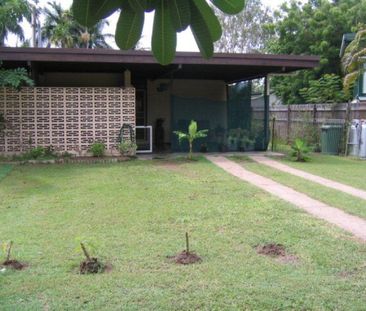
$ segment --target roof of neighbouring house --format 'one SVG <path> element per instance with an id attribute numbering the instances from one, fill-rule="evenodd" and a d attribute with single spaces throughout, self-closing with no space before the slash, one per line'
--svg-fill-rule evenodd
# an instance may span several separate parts
<path id="1" fill-rule="evenodd" d="M 338 55 L 342 58 L 347 47 L 351 42 L 355 39 L 356 33 L 345 33 L 342 38 L 342 42 L 340 51 L 340 55 Z"/>
<path id="2" fill-rule="evenodd" d="M 104 49 L 67 49 L 45 48 L 0 48 L 0 58 L 5 68 L 35 66 L 39 72 L 122 72 L 127 68 L 136 76 L 143 78 L 155 79 L 159 78 L 196 79 L 214 79 L 229 82 L 261 77 L 273 73 L 289 73 L 297 70 L 315 68 L 319 63 L 319 56 L 306 56 L 259 54 L 240 54 L 218 53 L 210 59 L 204 59 L 198 52 L 178 52 L 172 64 L 165 66 L 158 64 L 150 51 L 124 51 Z"/>

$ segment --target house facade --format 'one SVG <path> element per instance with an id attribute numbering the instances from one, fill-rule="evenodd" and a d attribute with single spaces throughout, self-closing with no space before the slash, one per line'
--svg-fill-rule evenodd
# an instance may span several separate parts
<path id="1" fill-rule="evenodd" d="M 209 128 L 209 136 L 194 147 L 198 150 L 218 151 L 237 150 L 265 150 L 268 143 L 268 103 L 267 78 L 270 73 L 280 74 L 315 67 L 319 61 L 318 57 L 302 56 L 247 54 L 219 54 L 208 60 L 203 59 L 199 53 L 178 53 L 173 63 L 167 66 L 159 65 L 150 53 L 145 51 L 127 51 L 74 49 L 0 48 L 0 58 L 5 68 L 26 67 L 35 82 L 35 87 L 26 87 L 18 91 L 5 88 L 0 89 L 0 113 L 5 121 L 5 129 L 0 134 L 0 154 L 22 153 L 36 146 L 52 147 L 59 152 L 69 152 L 78 155 L 87 155 L 90 145 L 95 142 L 104 142 L 110 155 L 117 153 L 116 147 L 121 140 L 136 139 L 140 152 L 184 150 L 187 146 L 179 145 L 173 131 L 186 129 L 191 119 L 197 120 L 200 129 Z"/>

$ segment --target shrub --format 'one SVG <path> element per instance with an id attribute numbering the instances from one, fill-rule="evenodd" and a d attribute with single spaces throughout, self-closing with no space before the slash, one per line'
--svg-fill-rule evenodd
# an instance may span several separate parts
<path id="1" fill-rule="evenodd" d="M 34 148 L 29 151 L 29 157 L 33 159 L 38 159 L 44 156 L 45 156 L 45 148 L 40 146 L 38 146 Z"/>
<path id="2" fill-rule="evenodd" d="M 98 143 L 93 143 L 90 148 L 90 151 L 94 157 L 103 157 L 105 153 L 105 149 L 106 149 L 104 144 L 102 143 L 100 143 L 96 142 Z"/>
<path id="3" fill-rule="evenodd" d="M 297 138 L 292 146 L 291 145 L 292 150 L 291 155 L 294 160 L 298 162 L 304 162 L 310 159 L 309 158 L 307 155 L 310 152 L 309 148 L 304 141 L 298 138 Z"/>
<path id="4" fill-rule="evenodd" d="M 53 146 L 49 146 L 45 148 L 44 152 L 44 156 L 47 157 L 52 157 L 50 158 L 56 157 L 54 148 Z"/>
<path id="5" fill-rule="evenodd" d="M 137 149 L 137 145 L 134 142 L 130 141 L 125 141 L 127 142 L 122 142 L 118 145 L 118 149 L 121 154 L 127 156 L 131 156 L 135 155 Z"/>

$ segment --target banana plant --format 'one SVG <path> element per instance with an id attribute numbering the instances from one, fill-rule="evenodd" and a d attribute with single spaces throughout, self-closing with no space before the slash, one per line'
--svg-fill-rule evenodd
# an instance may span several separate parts
<path id="1" fill-rule="evenodd" d="M 200 130 L 198 130 L 197 123 L 197 122 L 193 120 L 192 119 L 188 128 L 188 133 L 183 132 L 179 131 L 172 132 L 178 136 L 179 143 L 184 140 L 187 140 L 189 144 L 189 152 L 188 159 L 192 160 L 193 156 L 193 144 L 194 140 L 201 138 L 207 137 L 208 129 Z"/>
<path id="2" fill-rule="evenodd" d="M 177 32 L 181 32 L 190 26 L 195 39 L 202 55 L 206 58 L 212 57 L 213 53 L 213 43 L 220 39 L 222 32 L 221 26 L 212 6 L 216 7 L 223 12 L 227 14 L 236 14 L 244 10 L 245 0 L 210 0 L 211 5 L 205 0 L 90 0 L 74 0 L 72 7 L 74 16 L 79 23 L 86 27 L 91 27 L 97 24 L 101 20 L 106 18 L 115 12 L 120 10 L 120 14 L 117 26 L 115 36 L 116 43 L 120 49 L 127 50 L 135 47 L 142 34 L 145 12 L 155 11 L 152 36 L 152 50 L 155 57 L 160 64 L 166 65 L 172 62 L 175 56 Z"/>

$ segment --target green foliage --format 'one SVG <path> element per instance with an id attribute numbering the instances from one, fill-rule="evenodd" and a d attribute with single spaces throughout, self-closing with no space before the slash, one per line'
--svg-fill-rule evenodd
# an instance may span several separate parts
<path id="1" fill-rule="evenodd" d="M 119 150 L 122 155 L 130 156 L 134 156 L 136 153 L 137 147 L 136 143 L 129 141 L 124 141 L 119 144 L 118 147 Z"/>
<path id="2" fill-rule="evenodd" d="M 22 86 L 33 86 L 34 84 L 33 80 L 29 78 L 27 70 L 25 68 L 7 69 L 0 68 L 0 87 L 10 87 L 15 89 L 19 91 Z"/>
<path id="3" fill-rule="evenodd" d="M 358 23 L 366 20 L 366 1 L 352 0 L 347 0 L 331 1 L 327 0 L 317 1 L 309 0 L 304 4 L 298 1 L 285 2 L 281 7 L 280 11 L 275 13 L 277 21 L 273 25 L 279 39 L 270 42 L 267 48 L 269 52 L 283 54 L 312 55 L 319 55 L 321 59 L 319 67 L 312 70 L 302 71 L 291 77 L 276 77 L 271 83 L 277 95 L 281 97 L 282 101 L 286 104 L 300 104 L 304 102 L 304 98 L 300 95 L 300 90 L 310 86 L 309 81 L 320 79 L 324 74 L 331 73 L 338 75 L 342 75 L 339 54 L 342 36 L 345 33 L 351 32 Z"/>
<path id="4" fill-rule="evenodd" d="M 182 140 L 187 140 L 189 143 L 189 153 L 188 157 L 191 161 L 193 157 L 193 142 L 197 139 L 207 137 L 208 129 L 202 130 L 198 130 L 197 123 L 197 122 L 193 120 L 192 119 L 188 128 L 188 132 L 187 133 L 179 131 L 172 132 L 178 136 L 179 143 L 180 141 L 180 144 Z"/>
<path id="5" fill-rule="evenodd" d="M 55 2 L 49 2 L 47 7 L 42 11 L 45 17 L 45 21 L 41 31 L 42 33 L 42 41 L 47 43 L 48 48 L 52 46 L 66 48 L 111 48 L 105 39 L 113 35 L 103 33 L 103 29 L 109 23 L 105 21 L 101 21 L 90 27 L 85 27 L 79 24 L 75 19 L 71 10 L 64 10 L 61 5 Z"/>
<path id="6" fill-rule="evenodd" d="M 300 89 L 300 95 L 305 99 L 306 103 L 312 104 L 329 103 L 340 103 L 345 102 L 349 99 L 346 95 L 342 89 L 342 80 L 340 76 L 333 74 L 324 74 L 320 79 L 316 80 L 309 80 L 309 87 L 307 88 Z"/>
<path id="7" fill-rule="evenodd" d="M 268 24 L 274 23 L 272 13 L 268 7 L 262 4 L 261 0 L 247 0 L 245 3 L 245 10 L 236 15 L 227 15 L 216 9 L 216 14 L 219 18 L 223 30 L 223 34 L 219 41 L 215 42 L 215 50 L 221 52 L 239 53 L 256 52 L 264 50 L 269 41 L 273 39 L 273 26 Z"/>
<path id="8" fill-rule="evenodd" d="M 105 149 L 106 149 L 104 144 L 103 143 L 95 142 L 97 143 L 93 143 L 90 148 L 90 151 L 94 157 L 103 157 L 105 153 Z"/>
<path id="9" fill-rule="evenodd" d="M 354 40 L 350 43 L 348 47 L 346 48 L 344 56 L 342 58 L 342 66 L 345 76 L 343 83 L 344 91 L 349 94 L 353 88 L 356 82 L 359 77 L 364 71 L 364 66 L 366 54 L 366 28 L 359 30 L 356 35 Z"/>
<path id="10" fill-rule="evenodd" d="M 0 46 L 4 46 L 6 40 L 9 33 L 16 35 L 22 42 L 24 39 L 24 33 L 22 28 L 21 23 L 24 19 L 30 22 L 31 18 L 31 8 L 27 0 L 0 0 Z"/>
<path id="11" fill-rule="evenodd" d="M 152 39 L 152 50 L 155 57 L 161 64 L 166 65 L 170 63 L 175 58 L 176 40 L 177 32 L 180 32 L 190 26 L 201 53 L 206 58 L 213 56 L 213 43 L 221 37 L 221 26 L 215 14 L 212 6 L 216 7 L 226 14 L 236 14 L 244 9 L 245 0 L 211 0 L 212 7 L 204 0 L 107 0 L 103 1 L 81 0 L 74 0 L 72 8 L 73 13 L 78 22 L 83 26 L 90 27 L 119 10 L 121 11 L 116 31 L 116 43 L 122 49 L 131 49 L 136 45 L 141 36 L 144 20 L 144 12 L 148 12 L 155 11 Z"/>
<path id="12" fill-rule="evenodd" d="M 37 146 L 37 147 L 31 149 L 28 153 L 28 154 L 31 159 L 38 159 L 44 156 L 45 156 L 45 152 L 46 152 L 45 148 L 41 146 Z"/>
<path id="13" fill-rule="evenodd" d="M 308 160 L 309 160 L 309 158 L 307 154 L 311 151 L 310 150 L 305 142 L 306 141 L 300 140 L 302 139 L 296 138 L 291 148 L 292 148 L 291 155 L 292 159 L 293 159 L 297 162 L 304 162 Z"/>

